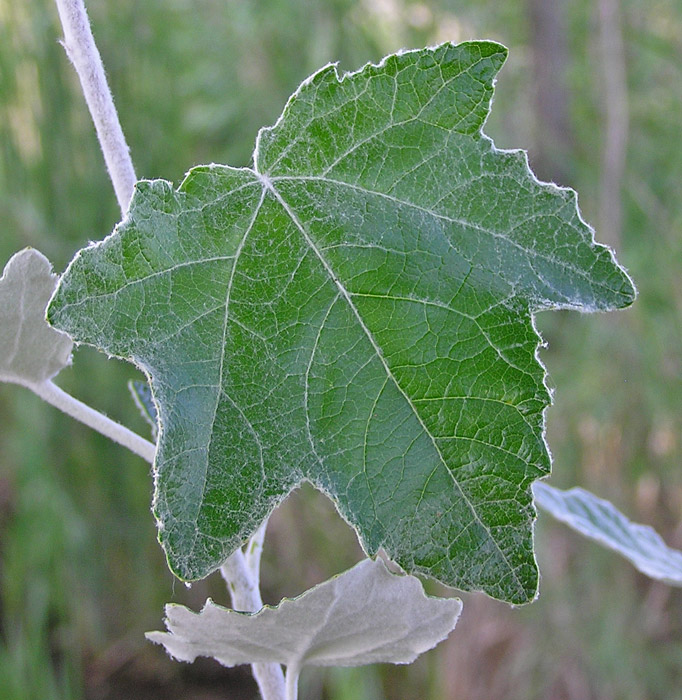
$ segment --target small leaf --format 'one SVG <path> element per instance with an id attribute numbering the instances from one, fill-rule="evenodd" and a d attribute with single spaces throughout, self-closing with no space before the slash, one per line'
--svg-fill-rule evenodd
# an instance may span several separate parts
<path id="1" fill-rule="evenodd" d="M 332 498 L 370 556 L 382 549 L 407 572 L 426 574 L 456 588 L 480 590 L 517 604 L 536 597 L 538 576 L 533 550 L 532 481 L 549 473 L 550 459 L 544 440 L 544 410 L 550 401 L 532 314 L 547 308 L 606 310 L 628 306 L 636 295 L 630 280 L 580 217 L 574 192 L 536 181 L 522 151 L 498 151 L 482 131 L 506 48 L 491 42 L 475 42 L 400 53 L 345 76 L 329 65 L 305 81 L 289 101 L 276 125 L 259 132 L 252 169 L 213 165 L 193 168 L 176 191 L 167 181 L 139 182 L 125 221 L 105 240 L 80 251 L 65 273 L 49 311 L 50 321 L 73 337 L 137 364 L 150 378 L 161 431 L 155 465 L 155 513 L 171 569 L 186 581 L 205 577 L 242 544 L 297 485 L 307 480 Z"/>
<path id="2" fill-rule="evenodd" d="M 147 638 L 164 646 L 170 655 L 182 661 L 193 661 L 198 656 L 213 657 L 226 666 L 262 662 L 274 662 L 297 668 L 305 666 L 356 666 L 380 662 L 407 664 L 443 640 L 454 628 L 461 611 L 461 600 L 427 597 L 419 580 L 413 576 L 391 574 L 381 560 L 367 559 L 345 572 L 311 589 L 295 599 L 285 599 L 276 607 L 267 606 L 255 614 L 243 613 L 221 607 L 208 600 L 201 613 L 195 613 L 183 606 L 166 605 L 168 633 L 148 632 Z"/>
<path id="3" fill-rule="evenodd" d="M 0 283 L 0 381 L 16 383 L 29 387 L 38 385 L 50 379 L 70 363 L 73 344 L 69 336 L 49 326 L 45 319 L 45 309 L 58 281 L 47 258 L 35 249 L 26 248 L 13 256 L 6 265 Z"/>
<path id="4" fill-rule="evenodd" d="M 128 387 L 134 402 L 143 418 L 150 426 L 152 437 L 155 443 L 157 437 L 158 428 L 157 421 L 157 412 L 153 400 L 150 386 L 147 382 L 136 380 L 132 380 L 128 382 Z"/>
<path id="5" fill-rule="evenodd" d="M 533 491 L 537 505 L 573 529 L 587 537 L 619 553 L 626 558 L 641 572 L 654 579 L 660 580 L 675 586 L 682 586 L 682 553 L 667 546 L 658 533 L 649 526 L 633 523 L 610 503 L 578 487 L 564 491 L 537 481 L 533 486 Z"/>

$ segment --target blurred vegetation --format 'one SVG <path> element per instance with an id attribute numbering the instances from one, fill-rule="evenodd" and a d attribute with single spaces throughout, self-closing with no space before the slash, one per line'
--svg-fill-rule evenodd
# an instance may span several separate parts
<path id="1" fill-rule="evenodd" d="M 527 147 L 540 177 L 577 188 L 585 218 L 599 224 L 638 284 L 640 297 L 631 311 L 599 317 L 547 312 L 537 320 L 549 347 L 542 351 L 557 404 L 548 413 L 548 437 L 554 456 L 554 485 L 580 484 L 613 501 L 634 518 L 654 525 L 672 545 L 682 546 L 682 120 L 682 6 L 678 0 L 511 0 L 504 2 L 377 0 L 88 0 L 91 18 L 139 176 L 180 180 L 188 167 L 205 161 L 248 164 L 257 128 L 274 122 L 288 96 L 309 73 L 331 60 L 350 70 L 393 50 L 451 40 L 494 38 L 511 48 L 486 131 L 503 147 Z M 54 411 L 21 388 L 3 385 L 0 396 L 0 696 L 7 700 L 204 699 L 253 697 L 254 687 L 245 669 L 225 670 L 212 663 L 175 664 L 144 641 L 143 632 L 160 627 L 164 602 L 176 601 L 199 607 L 207 595 L 226 601 L 221 581 L 213 577 L 188 589 L 168 574 L 149 510 L 152 478 L 141 460 Z M 340 700 L 682 699 L 682 593 L 644 579 L 624 562 L 540 516 L 537 553 L 543 577 L 539 602 L 516 611 L 478 595 L 466 595 L 462 620 L 448 641 L 412 666 L 310 671 L 303 678 L 302 698 Z M 74 74 L 58 42 L 60 32 L 52 0 L 0 1 L 0 259 L 29 244 L 44 252 L 61 272 L 77 248 L 108 233 L 118 219 L 116 204 Z M 272 603 L 352 564 L 360 556 L 354 536 L 323 498 L 306 488 L 289 499 L 271 521 L 264 566 L 265 598 Z M 125 386 L 136 370 L 82 348 L 58 382 L 78 397 L 145 434 L 147 427 L 135 411 Z"/>

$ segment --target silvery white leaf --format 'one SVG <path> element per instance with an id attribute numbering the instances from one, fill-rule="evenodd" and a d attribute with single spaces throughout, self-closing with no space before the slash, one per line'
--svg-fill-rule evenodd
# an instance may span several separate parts
<path id="1" fill-rule="evenodd" d="M 626 557 L 638 570 L 652 578 L 663 581 L 671 585 L 682 586 L 682 553 L 667 546 L 658 533 L 650 527 L 632 522 L 615 508 L 610 502 L 599 498 L 589 492 L 577 487 L 564 492 L 541 482 L 537 482 L 532 485 L 536 504 L 573 529 Z"/>
<path id="2" fill-rule="evenodd" d="M 355 666 L 379 662 L 409 663 L 444 639 L 454 627 L 461 611 L 461 600 L 427 597 L 420 581 L 413 576 L 391 574 L 381 560 L 367 559 L 349 570 L 309 590 L 295 599 L 285 599 L 276 607 L 265 607 L 253 615 L 220 607 L 209 599 L 200 614 L 179 605 L 166 605 L 168 632 L 149 632 L 147 638 L 164 646 L 173 657 L 183 661 L 192 661 L 198 656 L 213 657 L 226 666 L 260 662 L 275 662 L 298 668 L 308 665 L 327 666 Z"/>
<path id="3" fill-rule="evenodd" d="M 35 249 L 26 248 L 13 256 L 8 262 L 0 279 L 0 381 L 17 383 L 26 386 L 33 386 L 49 380 L 70 363 L 73 344 L 69 336 L 49 326 L 45 318 L 45 309 L 59 279 L 52 271 L 52 267 L 47 258 Z"/>

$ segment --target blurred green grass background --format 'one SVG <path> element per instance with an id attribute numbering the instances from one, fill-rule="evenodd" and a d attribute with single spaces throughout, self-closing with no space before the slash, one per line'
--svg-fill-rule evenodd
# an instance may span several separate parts
<path id="1" fill-rule="evenodd" d="M 634 519 L 654 525 L 673 546 L 682 547 L 682 4 L 677 0 L 511 0 L 507 2 L 443 0 L 88 0 L 88 9 L 139 176 L 180 180 L 189 166 L 207 162 L 248 165 L 257 128 L 275 122 L 288 96 L 307 75 L 330 60 L 350 70 L 396 49 L 474 38 L 494 38 L 511 48 L 486 130 L 501 147 L 526 147 L 538 176 L 577 188 L 584 217 L 596 226 L 599 239 L 611 243 L 637 283 L 641 295 L 632 310 L 604 317 L 544 312 L 537 322 L 549 346 L 543 352 L 557 404 L 548 411 L 548 438 L 554 457 L 553 485 L 581 485 L 613 501 Z M 19 387 L 2 385 L 0 395 L 0 696 L 6 700 L 113 700 L 119 698 L 207 700 L 255 697 L 248 670 L 225 670 L 210 662 L 175 664 L 144 640 L 143 632 L 161 627 L 163 603 L 174 601 L 200 607 L 207 595 L 226 603 L 222 582 L 213 577 L 188 589 L 167 572 L 150 511 L 151 478 L 144 462 L 52 409 Z M 542 579 L 540 601 L 516 611 L 478 595 L 466 595 L 462 620 L 449 640 L 411 666 L 309 671 L 302 679 L 302 700 L 676 699 L 682 697 L 682 594 L 648 580 L 620 560 L 541 516 L 536 530 Z M 0 1 L 0 260 L 30 244 L 46 254 L 60 273 L 79 246 L 108 234 L 118 219 L 116 204 L 76 78 L 60 46 L 56 11 L 51 0 Z M 351 565 L 360 556 L 354 536 L 322 497 L 305 488 L 288 500 L 271 521 L 264 564 L 264 596 L 271 604 Z M 147 430 L 125 388 L 135 369 L 81 348 L 58 382 L 71 393 L 144 434 Z"/>

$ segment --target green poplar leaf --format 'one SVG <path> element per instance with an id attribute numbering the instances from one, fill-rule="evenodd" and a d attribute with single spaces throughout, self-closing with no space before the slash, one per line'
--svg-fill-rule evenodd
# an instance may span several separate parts
<path id="1" fill-rule="evenodd" d="M 80 251 L 65 273 L 49 310 L 50 321 L 76 338 L 137 364 L 150 378 L 160 422 L 154 508 L 170 566 L 181 579 L 199 579 L 218 567 L 295 487 L 306 479 L 329 495 L 371 556 L 382 548 L 408 572 L 426 574 L 461 589 L 478 589 L 516 604 L 533 600 L 537 590 L 531 482 L 550 470 L 542 412 L 550 402 L 531 314 L 544 308 L 606 310 L 630 305 L 636 293 L 628 277 L 579 216 L 574 192 L 538 182 L 528 168 L 525 152 L 497 150 L 481 130 L 490 107 L 495 76 L 506 58 L 506 48 L 488 41 L 404 52 L 345 76 L 329 65 L 302 83 L 275 126 L 259 132 L 252 169 L 211 165 L 192 169 L 177 190 L 162 180 L 139 182 L 127 217 L 105 241 Z"/>

